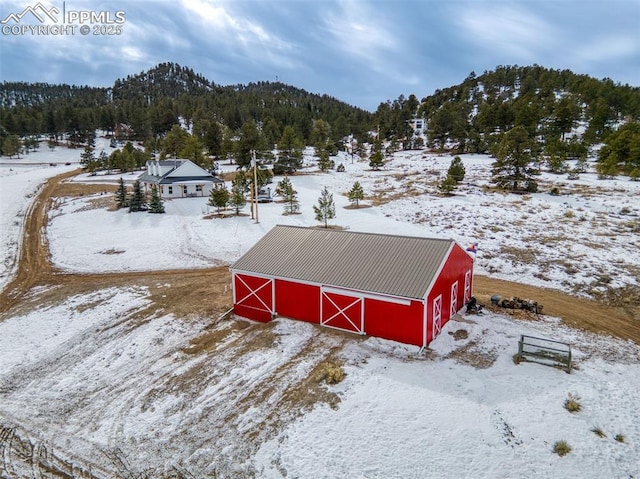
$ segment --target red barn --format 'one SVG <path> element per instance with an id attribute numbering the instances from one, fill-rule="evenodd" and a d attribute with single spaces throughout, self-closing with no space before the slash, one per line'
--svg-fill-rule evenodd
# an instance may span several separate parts
<path id="1" fill-rule="evenodd" d="M 318 228 L 276 226 L 231 266 L 232 276 L 234 311 L 237 315 L 266 323 L 277 315 L 353 332 L 425 347 L 440 333 L 442 327 L 471 298 L 473 258 L 453 240 L 364 233 Z"/>

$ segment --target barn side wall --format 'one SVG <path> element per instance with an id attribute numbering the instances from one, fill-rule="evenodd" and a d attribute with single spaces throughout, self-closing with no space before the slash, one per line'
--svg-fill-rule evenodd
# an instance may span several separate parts
<path id="1" fill-rule="evenodd" d="M 423 340 L 423 305 L 421 301 L 411 301 L 408 305 L 389 302 L 375 299 L 365 298 L 364 308 L 365 322 L 365 333 L 368 335 L 393 340 L 407 344 L 422 346 Z"/>
<path id="2" fill-rule="evenodd" d="M 429 343 L 434 339 L 433 334 L 433 305 L 436 298 L 442 294 L 441 328 L 451 319 L 452 299 L 452 286 L 456 281 L 458 282 L 457 293 L 457 299 L 453 308 L 456 312 L 463 308 L 464 304 L 465 280 L 466 273 L 470 272 L 471 283 L 469 287 L 472 291 L 473 273 L 473 260 L 459 245 L 455 244 L 448 257 L 439 275 L 429 293 L 427 303 L 428 320 L 427 329 L 427 343 Z"/>
<path id="3" fill-rule="evenodd" d="M 281 279 L 276 279 L 275 283 L 276 291 L 276 305 L 275 310 L 278 315 L 291 318 L 313 323 L 320 323 L 320 289 L 318 286 L 294 282 Z"/>

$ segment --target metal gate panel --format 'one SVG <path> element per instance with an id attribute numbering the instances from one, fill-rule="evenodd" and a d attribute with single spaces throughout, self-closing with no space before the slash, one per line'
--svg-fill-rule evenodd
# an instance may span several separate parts
<path id="1" fill-rule="evenodd" d="M 350 296 L 322 290 L 321 298 L 321 324 L 327 326 L 360 334 L 364 334 L 363 319 L 363 298 Z"/>

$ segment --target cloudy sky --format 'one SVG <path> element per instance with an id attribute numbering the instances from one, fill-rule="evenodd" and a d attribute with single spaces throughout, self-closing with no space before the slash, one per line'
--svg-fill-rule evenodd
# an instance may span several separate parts
<path id="1" fill-rule="evenodd" d="M 117 79 L 149 69 L 160 62 L 174 62 L 187 66 L 216 83 L 224 85 L 276 79 L 315 93 L 329 94 L 347 102 L 374 111 L 380 102 L 414 93 L 421 99 L 439 89 L 462 82 L 472 70 L 479 74 L 500 65 L 541 65 L 640 86 L 640 0 L 339 0 L 255 0 L 251 1 L 179 0 L 40 0 L 45 10 L 58 9 L 56 25 L 76 25 L 75 33 L 33 35 L 28 26 L 55 25 L 51 18 L 42 23 L 30 12 L 18 19 L 9 15 L 22 13 L 30 6 L 37 10 L 38 0 L 29 2 L 0 0 L 0 19 L 4 21 L 0 43 L 0 80 L 110 86 Z M 68 18 L 71 12 L 103 12 L 93 23 Z M 108 35 L 105 28 L 120 25 L 121 33 Z M 82 24 L 92 28 L 88 35 L 80 34 Z"/>

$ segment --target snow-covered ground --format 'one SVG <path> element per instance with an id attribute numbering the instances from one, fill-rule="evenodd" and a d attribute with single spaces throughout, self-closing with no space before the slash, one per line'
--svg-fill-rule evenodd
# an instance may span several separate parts
<path id="1" fill-rule="evenodd" d="M 152 470 L 154 478 L 176 465 L 196 478 L 215 477 L 382 478 L 432 477 L 453 478 L 512 478 L 517 477 L 594 479 L 639 477 L 640 468 L 640 359 L 637 345 L 568 329 L 552 318 L 527 323 L 492 313 L 450 320 L 426 357 L 417 355 L 416 348 L 374 338 L 362 339 L 283 318 L 266 325 L 235 320 L 216 322 L 210 318 L 135 317 L 148 297 L 144 288 L 110 288 L 69 298 L 62 304 L 17 316 L 0 323 L 0 420 L 7 425 L 21 425 L 54 450 L 65 451 L 105 468 L 114 467 L 105 452 L 120 450 L 133 472 Z M 513 364 L 519 334 L 559 338 L 572 342 L 577 369 L 570 373 L 532 363 Z M 338 347 L 347 377 L 336 386 L 324 386 L 337 397 L 332 407 L 320 401 L 311 411 L 299 403 L 316 402 L 305 382 L 322 356 Z M 202 336 L 219 338 L 209 350 L 195 355 L 190 349 Z M 571 414 L 563 406 L 570 394 L 578 397 L 583 411 Z M 572 447 L 571 453 L 561 458 L 552 452 L 553 445 L 562 439 Z M 593 433 L 599 427 L 606 437 Z"/>
<path id="2" fill-rule="evenodd" d="M 130 214 L 125 210 L 86 209 L 87 198 L 65 199 L 52 214 L 53 220 L 49 231 L 53 258 L 56 265 L 75 272 L 95 272 L 212 266 L 232 263 L 276 224 L 316 225 L 313 209 L 323 186 L 333 193 L 337 214 L 332 224 L 357 231 L 454 238 L 464 246 L 478 242 L 476 273 L 558 289 L 577 294 L 594 294 L 605 288 L 640 286 L 640 183 L 626 179 L 598 180 L 595 173 L 584 173 L 580 180 L 568 181 L 565 176 L 542 174 L 540 193 L 519 196 L 488 191 L 488 180 L 492 159 L 484 155 L 462 155 L 467 174 L 453 198 L 443 198 L 437 194 L 437 184 L 450 165 L 451 156 L 433 156 L 414 151 L 398 153 L 382 171 L 370 171 L 366 162 L 352 162 L 347 155 L 339 157 L 347 172 L 297 175 L 290 179 L 299 196 L 301 215 L 283 216 L 283 205 L 277 202 L 259 205 L 259 224 L 244 216 L 210 220 L 203 219 L 210 210 L 205 197 L 166 201 L 166 215 Z M 361 183 L 367 196 L 381 205 L 373 208 L 345 209 L 349 202 L 346 195 L 355 180 Z M 90 177 L 82 174 L 76 181 L 118 181 L 119 175 Z M 135 178 L 128 174 L 123 177 L 130 182 Z M 222 169 L 233 170 L 234 166 L 224 165 Z M 554 186 L 560 195 L 550 194 Z M 271 186 L 275 190 L 278 177 Z"/>
<path id="3" fill-rule="evenodd" d="M 0 421 L 24 428 L 35 437 L 94 464 L 111 465 L 103 452 L 119 448 L 137 472 L 148 468 L 160 474 L 175 465 L 195 477 L 218 477 L 379 478 L 442 477 L 639 478 L 640 469 L 640 354 L 638 345 L 568 329 L 553 317 L 527 323 L 493 313 L 450 321 L 425 357 L 412 347 L 378 339 L 354 337 L 283 319 L 265 325 L 236 320 L 140 316 L 151 294 L 146 288 L 111 288 L 71 296 L 60 303 L 17 314 L 0 322 Z M 316 173 L 313 167 L 290 178 L 301 202 L 301 215 L 284 216 L 282 203 L 260 204 L 258 225 L 248 216 L 207 219 L 206 199 L 189 198 L 165 202 L 167 214 L 130 213 L 91 207 L 91 197 L 58 199 L 47 232 L 55 265 L 71 272 L 96 272 L 201 267 L 232 263 L 275 224 L 316 225 L 312 209 L 324 185 L 334 194 L 337 216 L 331 223 L 351 230 L 454 238 L 464 245 L 479 242 L 475 272 L 587 294 L 599 288 L 639 286 L 640 244 L 638 224 L 640 184 L 623 179 L 600 181 L 591 172 L 574 181 L 544 173 L 540 193 L 523 196 L 496 194 L 485 187 L 491 159 L 481 155 L 462 155 L 468 175 L 452 199 L 436 195 L 437 183 L 450 164 L 451 157 L 403 151 L 377 173 L 365 164 L 341 156 L 346 172 Z M 2 286 L 13 271 L 24 213 L 40 184 L 48 177 L 75 166 L 0 166 Z M 531 363 L 515 365 L 512 360 L 521 333 L 570 341 L 578 367 L 572 374 Z M 338 399 L 306 409 L 289 397 L 292 391 L 305 391 L 305 380 L 326 351 L 336 351 L 348 376 L 339 385 L 322 387 Z M 357 179 L 374 207 L 348 210 L 345 194 Z M 198 355 L 189 347 L 204 334 L 218 339 L 214 347 Z M 580 397 L 582 412 L 571 414 L 562 407 L 570 392 Z M 554 442 L 564 439 L 574 450 L 563 458 L 551 452 Z M 117 181 L 119 177 L 80 176 L 73 181 Z M 37 155 L 48 165 L 52 152 L 41 150 L 28 156 L 33 164 Z M 81 152 L 74 149 L 67 158 L 76 163 Z M 600 427 L 607 437 L 597 437 L 593 429 Z M 561 195 L 548 194 L 554 185 Z"/>

